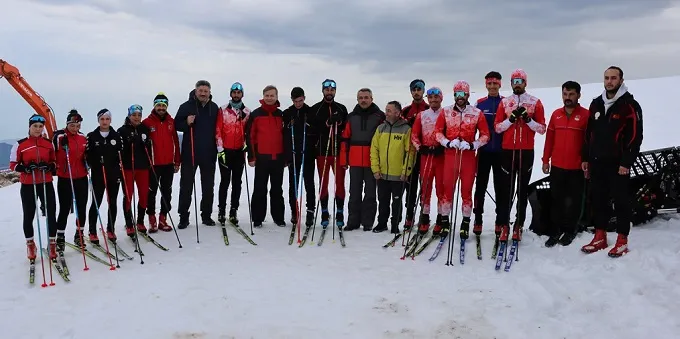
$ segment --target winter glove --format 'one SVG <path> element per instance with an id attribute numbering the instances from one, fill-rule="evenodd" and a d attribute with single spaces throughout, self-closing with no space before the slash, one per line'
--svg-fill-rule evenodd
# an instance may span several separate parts
<path id="1" fill-rule="evenodd" d="M 64 134 L 61 138 L 60 143 L 60 147 L 61 145 L 62 149 L 68 149 L 68 139 L 66 134 Z"/>
<path id="2" fill-rule="evenodd" d="M 38 169 L 38 164 L 34 163 L 30 163 L 26 168 L 25 171 L 26 173 L 30 173 Z"/>
<path id="3" fill-rule="evenodd" d="M 512 112 L 509 119 L 511 123 L 515 123 L 518 118 L 524 118 L 526 115 L 526 108 L 522 107 L 519 107 L 512 111 Z"/>
<path id="4" fill-rule="evenodd" d="M 339 112 L 337 111 L 336 111 L 332 113 L 328 120 L 328 125 L 333 125 L 338 123 L 342 120 Z"/>
<path id="5" fill-rule="evenodd" d="M 217 156 L 219 164 L 224 167 L 228 167 L 226 163 L 226 153 L 223 149 L 223 151 L 219 152 Z"/>
<path id="6" fill-rule="evenodd" d="M 25 166 L 22 164 L 17 164 L 15 167 L 14 171 L 20 173 L 29 173 L 32 171 L 27 167 L 29 166 Z"/>
<path id="7" fill-rule="evenodd" d="M 446 147 L 451 149 L 455 148 L 459 148 L 460 144 L 460 140 L 459 139 L 456 139 L 449 141 L 446 146 Z"/>
<path id="8" fill-rule="evenodd" d="M 37 164 L 37 168 L 42 171 L 47 171 L 51 169 L 48 163 L 46 162 L 41 162 Z"/>
<path id="9" fill-rule="evenodd" d="M 246 117 L 246 115 L 244 111 L 242 110 L 240 110 L 238 114 L 238 120 L 241 121 L 239 120 L 244 120 Z"/>
<path id="10" fill-rule="evenodd" d="M 463 140 L 464 141 L 461 141 L 458 147 L 458 149 L 463 150 L 472 150 L 473 148 L 473 146 L 469 143 L 468 142 Z"/>

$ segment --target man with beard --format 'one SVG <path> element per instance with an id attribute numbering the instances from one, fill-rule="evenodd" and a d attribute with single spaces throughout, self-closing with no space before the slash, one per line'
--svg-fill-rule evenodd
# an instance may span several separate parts
<path id="1" fill-rule="evenodd" d="M 367 88 L 362 88 L 357 93 L 357 104 L 352 112 L 348 115 L 344 130 L 342 134 L 341 156 L 339 163 L 346 168 L 349 166 L 350 175 L 349 210 L 348 223 L 344 230 L 349 231 L 358 229 L 361 224 L 365 232 L 372 230 L 377 210 L 377 199 L 376 195 L 377 183 L 371 168 L 371 143 L 376 130 L 385 119 L 385 113 L 373 102 L 372 91 Z M 386 224 L 380 224 L 375 233 L 387 230 Z"/>
<path id="2" fill-rule="evenodd" d="M 628 252 L 628 238 L 631 222 L 631 204 L 629 198 L 630 169 L 638 156 L 643 137 L 642 109 L 639 104 L 628 91 L 627 87 L 624 83 L 623 71 L 619 67 L 611 66 L 604 73 L 604 90 L 601 96 L 594 98 L 589 109 L 591 113 L 586 132 L 585 143 L 583 149 L 583 161 L 582 168 L 590 178 L 592 186 L 592 199 L 596 232 L 593 240 L 581 248 L 584 253 L 592 253 L 608 247 L 606 230 L 609 223 L 609 198 L 613 197 L 618 237 L 615 245 L 609 252 L 609 257 L 619 257 Z"/>
<path id="3" fill-rule="evenodd" d="M 543 103 L 536 97 L 526 93 L 527 75 L 523 70 L 517 69 L 511 75 L 511 83 L 513 91 L 513 95 L 503 98 L 498 107 L 494 125 L 496 133 L 504 133 L 502 143 L 503 152 L 502 159 L 502 171 L 500 189 L 496 194 L 496 200 L 499 207 L 500 216 L 498 218 L 501 228 L 501 232 L 498 239 L 501 243 L 507 243 L 509 235 L 509 222 L 513 196 L 515 191 L 515 174 L 517 178 L 517 204 L 516 219 L 513 229 L 512 241 L 521 241 L 523 226 L 525 221 L 528 193 L 528 187 L 531 176 L 534 157 L 534 143 L 535 133 L 544 134 L 546 129 Z"/>
<path id="4" fill-rule="evenodd" d="M 307 210 L 305 222 L 306 226 L 312 226 L 314 221 L 315 201 L 316 196 L 314 178 L 316 137 L 310 127 L 308 120 L 310 116 L 310 107 L 305 102 L 305 95 L 304 90 L 300 87 L 296 87 L 291 90 L 291 99 L 294 104 L 283 111 L 284 129 L 284 143 L 285 147 L 284 156 L 287 157 L 289 177 L 289 201 L 291 209 L 291 223 L 297 226 L 300 216 L 301 206 L 297 206 L 297 199 L 296 184 L 299 185 L 300 177 L 303 177 L 306 196 L 306 208 Z"/>
<path id="5" fill-rule="evenodd" d="M 180 190 L 178 208 L 180 220 L 177 228 L 184 229 L 189 226 L 189 211 L 193 186 L 195 182 L 196 169 L 200 167 L 202 193 L 200 205 L 202 223 L 209 226 L 216 225 L 215 221 L 211 218 L 214 194 L 214 180 L 217 154 L 215 132 L 219 106 L 212 99 L 210 82 L 201 79 L 196 84 L 194 89 L 189 93 L 189 99 L 180 106 L 175 117 L 176 129 L 183 132 L 183 137 L 181 151 L 182 164 L 180 174 Z"/>
<path id="6" fill-rule="evenodd" d="M 413 99 L 412 103 L 403 108 L 401 114 L 402 118 L 406 119 L 409 126 L 413 128 L 417 115 L 422 112 L 428 109 L 429 105 L 424 101 L 425 87 L 425 82 L 421 79 L 414 79 L 409 86 L 411 95 Z M 407 230 L 413 226 L 414 222 L 414 214 L 415 212 L 419 179 L 421 174 L 420 169 L 421 165 L 419 156 L 416 156 L 416 162 L 407 183 L 405 204 L 406 208 L 406 218 L 404 228 Z"/>
<path id="7" fill-rule="evenodd" d="M 344 226 L 344 211 L 343 213 L 345 194 L 345 169 L 336 163 L 339 152 L 339 139 L 344 128 L 348 113 L 346 106 L 335 101 L 337 83 L 333 80 L 327 78 L 322 84 L 322 91 L 324 99 L 312 106 L 310 111 L 313 115 L 312 122 L 312 128 L 318 136 L 317 149 L 317 166 L 321 187 L 319 197 L 322 210 L 321 223 L 323 227 L 328 227 L 330 215 L 328 211 L 328 186 L 330 171 L 334 171 L 335 181 L 336 224 L 340 227 Z"/>
<path id="8" fill-rule="evenodd" d="M 582 161 L 581 154 L 589 115 L 589 111 L 580 105 L 581 87 L 577 82 L 567 81 L 562 86 L 562 99 L 565 106 L 557 109 L 552 113 L 547 129 L 542 160 L 542 170 L 544 174 L 550 174 L 551 210 L 552 223 L 550 224 L 549 237 L 545 244 L 546 247 L 552 247 L 559 243 L 564 246 L 570 245 L 577 233 L 577 225 L 580 214 L 584 180 L 581 165 Z"/>

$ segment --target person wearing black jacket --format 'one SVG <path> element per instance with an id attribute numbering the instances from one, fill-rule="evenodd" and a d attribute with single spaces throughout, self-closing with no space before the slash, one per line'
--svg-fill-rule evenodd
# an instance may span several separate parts
<path id="1" fill-rule="evenodd" d="M 619 257 L 628 252 L 628 237 L 631 225 L 631 204 L 629 196 L 630 169 L 639 154 L 643 136 L 643 128 L 642 109 L 624 84 L 623 71 L 618 66 L 611 66 L 604 73 L 604 90 L 601 96 L 594 98 L 589 108 L 590 114 L 582 154 L 582 169 L 590 180 L 592 189 L 591 197 L 596 232 L 592 241 L 581 248 L 584 253 L 592 253 L 608 247 L 606 230 L 610 220 L 609 209 L 610 196 L 614 201 L 614 208 L 618 237 L 615 245 L 609 252 L 609 257 Z"/>
<path id="2" fill-rule="evenodd" d="M 149 180 L 150 160 L 152 157 L 152 146 L 150 136 L 150 129 L 145 125 L 141 123 L 143 108 L 139 105 L 132 105 L 128 110 L 128 115 L 125 119 L 125 123 L 118 130 L 123 142 L 122 160 L 123 172 L 123 183 L 125 227 L 128 235 L 132 237 L 135 233 L 134 226 L 135 222 L 131 207 L 135 196 L 134 187 L 136 183 L 138 201 L 136 223 L 137 231 L 143 233 L 147 232 L 144 222 L 144 217 L 147 206 L 149 187 Z"/>
<path id="3" fill-rule="evenodd" d="M 283 111 L 284 127 L 284 144 L 285 148 L 284 153 L 287 158 L 289 177 L 289 200 L 291 211 L 291 222 L 296 225 L 298 220 L 298 216 L 296 182 L 298 186 L 301 174 L 304 181 L 304 187 L 306 194 L 306 208 L 307 210 L 305 224 L 309 226 L 313 225 L 314 219 L 316 192 L 314 177 L 315 159 L 316 155 L 315 148 L 317 136 L 313 134 L 313 131 L 308 122 L 311 107 L 306 104 L 304 90 L 299 87 L 294 87 L 291 92 L 291 99 L 294 103 L 290 107 Z"/>
<path id="4" fill-rule="evenodd" d="M 312 115 L 309 120 L 312 128 L 318 135 L 316 150 L 317 158 L 317 168 L 321 186 L 319 198 L 322 210 L 321 221 L 322 226 L 326 227 L 329 222 L 328 201 L 328 183 L 331 171 L 335 171 L 335 200 L 337 209 L 336 214 L 336 222 L 340 226 L 344 226 L 345 171 L 342 165 L 336 163 L 336 155 L 339 154 L 340 140 L 346 121 L 348 113 L 346 106 L 335 101 L 337 83 L 333 80 L 327 78 L 322 84 L 322 92 L 325 98 L 311 107 L 310 111 Z"/>
<path id="5" fill-rule="evenodd" d="M 180 220 L 177 228 L 184 229 L 189 226 L 189 208 L 191 204 L 192 191 L 195 179 L 196 168 L 200 168 L 202 193 L 200 207 L 202 221 L 204 225 L 213 226 L 217 224 L 211 217 L 213 207 L 215 174 L 217 157 L 216 140 L 216 128 L 219 106 L 212 99 L 210 82 L 200 79 L 196 84 L 195 89 L 189 93 L 189 99 L 180 106 L 175 117 L 175 124 L 177 131 L 183 132 L 181 151 L 180 190 L 178 208 Z"/>
<path id="6" fill-rule="evenodd" d="M 119 159 L 119 154 L 123 149 L 123 142 L 118 132 L 111 127 L 111 112 L 105 108 L 97 112 L 99 127 L 87 134 L 86 151 L 86 161 L 91 170 L 91 180 L 95 198 L 90 207 L 88 218 L 89 224 L 89 240 L 95 244 L 99 243 L 96 228 L 99 211 L 105 192 L 107 192 L 108 213 L 101 213 L 101 217 L 108 216 L 107 225 L 107 237 L 115 242 L 116 236 L 114 227 L 117 214 L 117 199 L 121 174 Z"/>

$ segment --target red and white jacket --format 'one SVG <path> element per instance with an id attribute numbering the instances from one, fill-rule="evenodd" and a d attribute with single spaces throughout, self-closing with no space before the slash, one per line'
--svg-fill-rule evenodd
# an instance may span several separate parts
<path id="1" fill-rule="evenodd" d="M 18 164 L 25 167 L 33 164 L 38 164 L 42 162 L 50 164 L 56 164 L 56 158 L 54 149 L 51 141 L 43 137 L 36 137 L 30 136 L 20 140 L 12 147 L 10 155 L 10 169 L 16 172 Z M 45 182 L 53 182 L 52 171 L 46 171 L 44 181 L 42 173 L 35 173 L 35 183 L 32 174 L 21 171 L 20 176 L 20 183 L 29 185 L 38 184 Z"/>
<path id="2" fill-rule="evenodd" d="M 555 167 L 568 170 L 580 170 L 582 159 L 581 154 L 582 148 L 585 142 L 585 136 L 590 114 L 589 110 L 577 104 L 570 117 L 567 117 L 564 107 L 555 110 L 551 116 L 547 131 L 542 160 L 543 164 L 550 164 Z"/>
<path id="3" fill-rule="evenodd" d="M 440 144 L 437 140 L 435 128 L 436 122 L 443 111 L 441 107 L 435 112 L 431 107 L 417 114 L 413 124 L 411 136 L 411 142 L 418 151 L 422 146 L 429 147 L 439 146 Z"/>
<path id="4" fill-rule="evenodd" d="M 171 165 L 180 166 L 180 148 L 178 134 L 174 119 L 167 113 L 162 117 L 153 110 L 148 117 L 143 120 L 142 124 L 149 128 L 149 137 L 152 143 L 152 150 L 151 154 L 152 160 L 154 166 Z"/>
<path id="5" fill-rule="evenodd" d="M 514 94 L 502 99 L 498 107 L 494 124 L 495 133 L 503 133 L 502 148 L 508 150 L 534 150 L 534 144 L 535 132 L 543 135 L 546 131 L 544 107 L 540 99 L 527 93 L 524 93 L 518 96 Z M 517 109 L 520 105 L 525 108 L 528 114 L 532 119 L 527 125 L 520 117 L 513 124 L 508 120 L 513 110 Z M 520 130 L 521 134 L 515 131 Z"/>
<path id="6" fill-rule="evenodd" d="M 85 163 L 85 154 L 87 143 L 87 138 L 82 133 L 72 134 L 65 129 L 55 132 L 53 139 L 53 146 L 55 150 L 56 158 L 57 176 L 61 178 L 71 178 L 75 179 L 82 178 L 87 176 L 87 169 Z M 67 138 L 68 146 L 68 159 L 66 155 L 66 150 L 62 147 L 63 138 Z M 71 172 L 69 173 L 69 159 L 70 161 Z"/>
<path id="7" fill-rule="evenodd" d="M 245 144 L 245 136 L 246 124 L 250 116 L 251 110 L 244 106 L 242 109 L 235 109 L 229 104 L 220 107 L 217 118 L 216 129 L 216 135 L 217 151 L 220 152 L 226 149 L 229 150 L 242 150 Z M 242 112 L 246 115 L 243 119 L 239 118 Z"/>
<path id="8" fill-rule="evenodd" d="M 475 150 L 486 144 L 489 139 L 489 129 L 483 112 L 472 105 L 468 105 L 462 110 L 455 105 L 451 105 L 443 108 L 441 113 L 437 119 L 435 126 L 436 139 L 442 146 L 446 146 L 451 141 L 458 138 L 473 145 Z M 479 137 L 476 138 L 477 131 L 479 131 Z"/>

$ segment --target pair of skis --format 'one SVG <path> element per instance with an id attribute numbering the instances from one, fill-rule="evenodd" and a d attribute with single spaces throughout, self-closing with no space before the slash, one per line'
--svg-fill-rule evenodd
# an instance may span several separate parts
<path id="1" fill-rule="evenodd" d="M 459 260 L 461 265 L 465 264 L 466 244 L 466 240 L 468 239 L 461 239 L 460 248 Z M 478 260 L 482 260 L 481 239 L 481 235 L 475 235 L 476 243 L 476 250 L 477 258 Z"/>
<path id="2" fill-rule="evenodd" d="M 230 220 L 229 224 L 247 241 L 252 245 L 255 246 L 257 245 L 247 233 L 237 224 L 233 223 Z M 229 246 L 229 240 L 226 228 L 226 223 L 224 222 L 220 222 L 223 238 L 223 239 L 225 246 Z"/>
<path id="3" fill-rule="evenodd" d="M 307 225 L 300 243 L 298 247 L 300 248 L 305 245 L 313 225 Z M 343 229 L 344 225 L 342 225 L 338 222 L 336 225 L 338 229 L 338 233 L 340 241 L 342 247 L 346 247 L 346 241 L 345 243 L 344 233 Z M 323 225 L 321 233 L 318 240 L 317 246 L 322 246 L 326 233 L 328 225 Z M 289 245 L 292 245 L 296 228 L 295 223 L 292 228 L 289 240 Z"/>

